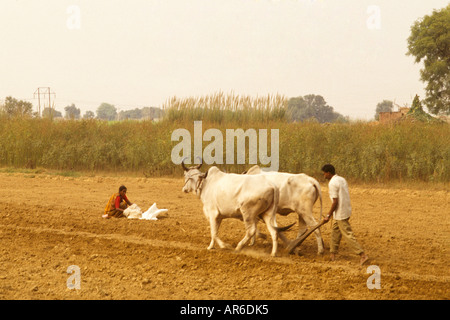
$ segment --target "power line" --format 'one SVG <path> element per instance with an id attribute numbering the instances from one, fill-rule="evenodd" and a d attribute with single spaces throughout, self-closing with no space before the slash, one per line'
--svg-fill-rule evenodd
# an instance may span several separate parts
<path id="1" fill-rule="evenodd" d="M 54 104 L 54 102 L 52 106 L 51 100 L 51 96 L 53 95 L 55 99 L 56 95 L 53 91 L 52 93 L 50 87 L 38 87 L 36 91 L 34 92 L 34 96 L 35 98 L 37 94 L 38 100 L 38 115 L 40 118 L 41 114 L 41 95 L 43 95 L 44 102 L 47 100 L 45 96 L 48 95 L 48 108 L 50 108 L 51 114 L 53 114 Z"/>

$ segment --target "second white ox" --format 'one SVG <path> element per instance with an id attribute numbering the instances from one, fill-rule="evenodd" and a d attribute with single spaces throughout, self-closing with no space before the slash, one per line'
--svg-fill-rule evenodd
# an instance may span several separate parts
<path id="1" fill-rule="evenodd" d="M 216 241 L 222 249 L 228 246 L 218 236 L 218 230 L 223 219 L 228 218 L 235 218 L 243 220 L 246 229 L 246 233 L 244 237 L 238 244 L 236 248 L 237 251 L 241 250 L 255 235 L 258 218 L 263 219 L 272 238 L 272 250 L 271 255 L 276 257 L 278 244 L 278 231 L 283 231 L 291 227 L 277 228 L 276 223 L 276 214 L 279 198 L 279 192 L 276 186 L 261 175 L 250 175 L 228 174 L 221 171 L 216 167 L 212 167 L 205 173 L 199 172 L 200 165 L 195 166 L 188 168 L 183 164 L 185 182 L 182 191 L 186 193 L 195 192 L 202 202 L 204 214 L 210 223 L 211 233 L 211 241 L 208 249 L 213 249 Z"/>
<path id="2" fill-rule="evenodd" d="M 320 219 L 322 219 L 322 196 L 319 182 L 315 179 L 305 174 L 295 174 L 279 172 L 264 172 L 257 164 L 248 170 L 245 174 L 252 175 L 263 175 L 278 187 L 280 195 L 277 209 L 277 213 L 281 215 L 287 215 L 292 212 L 297 212 L 300 228 L 297 239 L 307 230 L 301 228 L 301 226 L 315 227 L 318 224 L 313 215 L 313 204 L 320 198 Z M 324 250 L 322 237 L 319 228 L 314 232 L 316 237 L 318 248 L 318 253 L 322 254 Z M 280 236 L 285 243 L 289 242 L 281 233 Z"/>

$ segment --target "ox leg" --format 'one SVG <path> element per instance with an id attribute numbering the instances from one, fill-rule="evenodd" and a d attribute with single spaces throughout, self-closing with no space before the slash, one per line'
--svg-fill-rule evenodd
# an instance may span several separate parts
<path id="1" fill-rule="evenodd" d="M 265 234 L 261 233 L 258 227 L 256 227 L 256 232 L 255 236 L 253 236 L 250 242 L 249 246 L 253 246 L 255 243 L 256 238 L 267 239 L 267 236 Z"/>
<path id="2" fill-rule="evenodd" d="M 282 231 L 277 231 L 277 237 L 279 236 L 280 238 L 283 242 L 286 247 L 288 247 L 290 243 L 290 240 L 286 237 Z M 263 238 L 263 239 L 267 239 L 267 236 L 261 233 L 257 230 L 257 236 Z M 274 218 L 273 225 L 273 226 L 278 227 L 276 220 Z M 263 217 L 263 220 L 267 227 L 267 222 L 266 222 Z"/>
<path id="3" fill-rule="evenodd" d="M 281 232 L 278 232 L 278 235 L 283 242 L 286 247 L 288 247 L 290 243 L 290 240 L 285 236 L 283 232 L 279 231 Z"/>
<path id="4" fill-rule="evenodd" d="M 291 241 L 285 236 L 283 232 L 279 231 L 278 233 L 277 231 L 277 237 L 279 236 L 286 248 L 287 247 L 288 247 Z"/>
<path id="5" fill-rule="evenodd" d="M 277 231 L 273 226 L 271 223 L 271 217 L 268 213 L 263 216 L 264 221 L 271 236 L 272 240 L 272 249 L 271 256 L 275 257 L 277 255 L 278 247 L 278 235 L 279 233 L 281 239 L 285 236 L 280 232 L 277 232 Z M 276 221 L 277 220 L 273 219 L 273 223 L 274 223 L 276 227 Z"/>
<path id="6" fill-rule="evenodd" d="M 256 238 L 259 232 L 257 227 L 256 229 L 256 233 L 255 234 L 250 240 L 249 246 L 253 246 L 255 243 Z"/>
<path id="7" fill-rule="evenodd" d="M 278 235 L 286 247 L 287 248 L 291 242 L 284 234 L 282 231 L 278 231 L 275 229 L 277 237 L 278 240 Z M 259 232 L 258 228 L 257 230 L 257 236 L 263 238 L 263 239 L 267 239 L 267 236 Z M 269 226 L 263 216 L 263 220 L 269 230 L 272 226 L 269 222 Z M 274 218 L 273 225 L 273 226 L 278 227 L 276 220 Z M 277 244 L 278 246 L 278 241 Z M 270 222 L 270 219 L 269 220 Z M 272 234 L 271 235 L 272 237 Z M 273 237 L 272 238 L 273 240 Z"/>
<path id="8" fill-rule="evenodd" d="M 211 240 L 210 244 L 207 249 L 209 250 L 214 249 L 215 242 L 216 236 L 217 238 L 218 229 L 220 225 L 221 221 L 217 219 L 211 217 L 210 222 Z"/>
<path id="9" fill-rule="evenodd" d="M 308 229 L 307 225 L 300 212 L 298 213 L 298 217 L 299 229 L 296 237 L 297 238 L 291 241 L 291 242 L 296 240 L 303 236 L 306 233 Z M 300 250 L 298 247 L 293 250 L 299 255 L 302 255 L 300 254 Z M 289 244 L 286 244 L 287 247 L 289 247 Z"/>
<path id="10" fill-rule="evenodd" d="M 300 238 L 303 234 L 307 232 L 307 225 L 303 218 L 301 214 L 298 214 L 299 230 L 297 236 L 297 238 Z"/>
<path id="11" fill-rule="evenodd" d="M 318 254 L 323 254 L 324 252 L 324 246 L 320 230 L 320 228 L 319 228 L 314 231 L 318 247 Z M 303 215 L 303 218 L 307 225 L 307 226 L 311 228 L 316 226 L 318 224 L 314 217 L 313 216 L 311 211 L 311 214 L 307 214 Z"/>
<path id="12" fill-rule="evenodd" d="M 214 249 L 215 242 L 217 242 L 220 248 L 229 248 L 230 246 L 223 242 L 218 236 L 218 231 L 222 220 L 223 219 L 218 216 L 214 217 L 210 217 L 211 240 L 210 244 L 207 249 L 209 250 Z"/>
<path id="13" fill-rule="evenodd" d="M 253 220 L 249 219 L 244 221 L 246 229 L 246 233 L 244 237 L 238 244 L 236 248 L 236 251 L 240 251 L 246 245 L 249 240 L 254 239 L 256 232 L 256 222 Z"/>

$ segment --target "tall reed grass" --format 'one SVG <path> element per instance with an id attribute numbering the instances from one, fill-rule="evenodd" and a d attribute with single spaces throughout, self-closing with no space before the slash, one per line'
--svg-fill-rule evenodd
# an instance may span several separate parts
<path id="1" fill-rule="evenodd" d="M 38 167 L 58 170 L 97 171 L 121 171 L 161 175 L 181 175 L 182 170 L 171 162 L 171 151 L 178 141 L 171 141 L 171 134 L 175 129 L 182 128 L 190 131 L 193 151 L 193 120 L 202 120 L 202 129 L 216 128 L 222 132 L 225 146 L 226 129 L 269 129 L 279 129 L 279 170 L 296 173 L 302 172 L 321 178 L 321 166 L 326 163 L 334 164 L 339 173 L 347 178 L 368 182 L 381 182 L 393 180 L 450 182 L 450 125 L 403 122 L 398 124 L 386 125 L 362 122 L 339 123 L 324 125 L 312 122 L 300 123 L 288 123 L 283 117 L 283 97 L 266 97 L 264 101 L 218 94 L 210 97 L 183 100 L 173 99 L 166 111 L 166 118 L 159 122 L 135 121 L 106 122 L 97 120 L 75 120 L 53 121 L 46 119 L 0 119 L 0 166 L 22 168 L 31 163 Z M 218 166 L 229 172 L 241 172 L 248 169 L 251 164 Z M 209 145 L 210 141 L 203 141 L 203 148 Z M 270 133 L 267 146 L 270 150 Z"/>
<path id="2" fill-rule="evenodd" d="M 202 97 L 195 97 L 181 98 L 173 97 L 163 105 L 166 120 L 171 122 L 175 121 L 180 122 L 200 120 L 217 124 L 228 123 L 240 125 L 251 122 L 285 121 L 287 118 L 286 110 L 288 98 L 280 95 L 269 95 L 262 97 L 239 96 L 232 93 L 226 94 L 220 92 L 214 94 Z"/>

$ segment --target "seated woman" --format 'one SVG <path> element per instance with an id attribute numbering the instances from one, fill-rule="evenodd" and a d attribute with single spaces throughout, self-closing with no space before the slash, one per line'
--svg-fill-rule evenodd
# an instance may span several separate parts
<path id="1" fill-rule="evenodd" d="M 127 189 L 127 188 L 123 185 L 119 187 L 119 191 L 118 193 L 114 193 L 110 198 L 105 208 L 104 214 L 101 216 L 104 218 L 109 218 L 113 217 L 118 218 L 124 217 L 123 211 L 129 206 L 133 204 L 128 200 L 128 199 L 126 195 Z"/>

